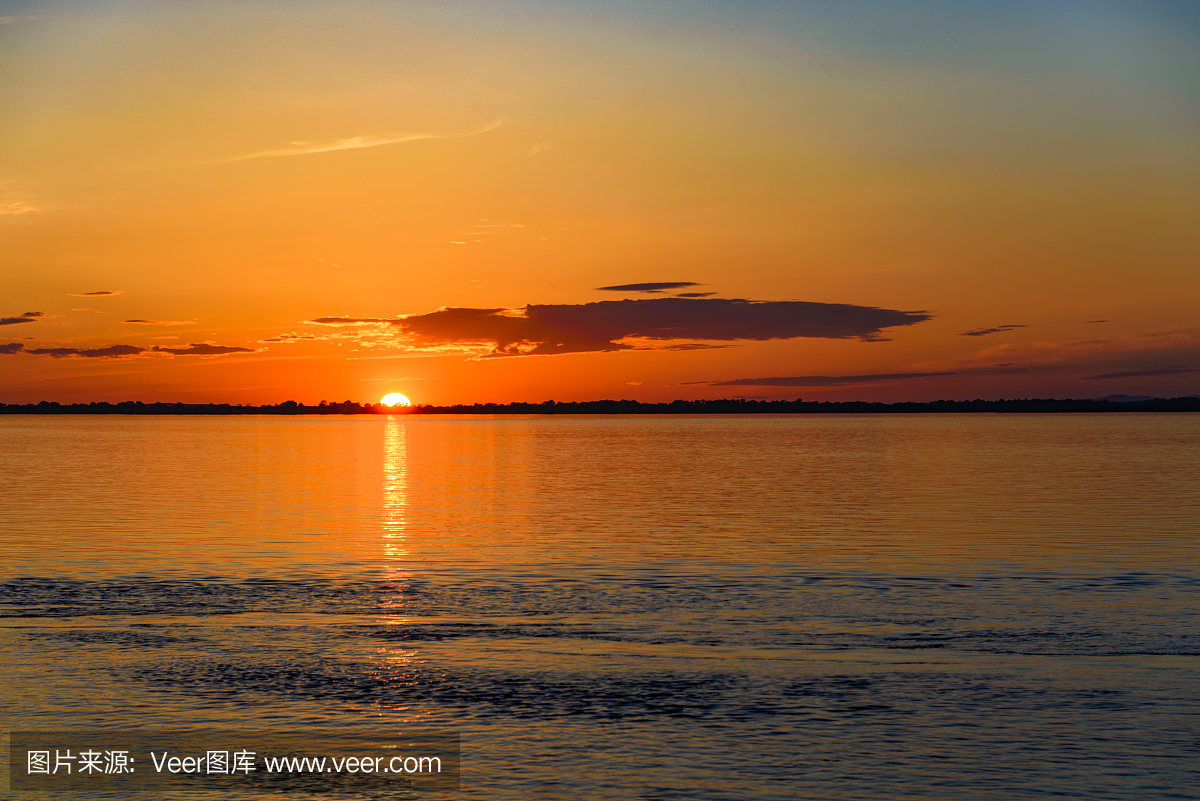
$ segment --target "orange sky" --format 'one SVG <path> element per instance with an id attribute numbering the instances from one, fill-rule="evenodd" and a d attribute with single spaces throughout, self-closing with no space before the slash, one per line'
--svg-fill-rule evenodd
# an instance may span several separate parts
<path id="1" fill-rule="evenodd" d="M 729 397 L 902 400 L 1200 393 L 1200 13 L 1185 4 L 916 2 L 812 3 L 52 3 L 4 4 L 0 32 L 0 402 L 119 400 L 255 403 L 373 400 L 398 390 L 418 403 Z"/>

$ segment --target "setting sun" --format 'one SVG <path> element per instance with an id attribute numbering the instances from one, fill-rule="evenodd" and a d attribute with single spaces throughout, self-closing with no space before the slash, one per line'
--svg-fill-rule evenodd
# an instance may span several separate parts
<path id="1" fill-rule="evenodd" d="M 397 393 L 390 393 L 382 398 L 380 402 L 386 406 L 410 406 L 411 402 L 405 395 Z"/>

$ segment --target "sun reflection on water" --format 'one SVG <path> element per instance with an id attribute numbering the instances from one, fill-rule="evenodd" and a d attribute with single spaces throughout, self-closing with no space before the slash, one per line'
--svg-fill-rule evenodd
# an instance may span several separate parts
<path id="1" fill-rule="evenodd" d="M 406 520 L 407 496 L 407 435 L 405 423 L 398 417 L 390 417 L 385 421 L 383 479 L 383 505 L 384 551 L 388 556 L 399 557 L 408 555 L 404 547 Z"/>
<path id="2" fill-rule="evenodd" d="M 384 422 L 381 494 L 381 568 L 387 578 L 377 604 L 382 614 L 376 621 L 380 634 L 401 636 L 408 618 L 404 616 L 408 602 L 407 595 L 413 574 L 408 565 L 409 554 L 407 524 L 408 495 L 407 429 L 402 417 L 390 417 Z M 419 678 L 419 665 L 421 661 L 415 648 L 403 646 L 386 645 L 376 649 L 372 677 L 393 689 L 417 684 Z M 374 701 L 375 714 L 392 721 L 397 715 L 406 720 L 416 720 L 423 717 L 421 710 L 414 710 L 411 703 L 391 700 L 396 693 L 390 693 Z"/>
<path id="3" fill-rule="evenodd" d="M 380 599 L 380 606 L 390 612 L 401 612 L 404 605 L 404 595 L 412 574 L 406 564 L 409 556 L 407 533 L 408 482 L 407 477 L 407 427 L 402 418 L 388 417 L 384 423 L 381 512 L 382 534 L 382 568 L 390 580 L 387 584 L 388 588 Z"/>

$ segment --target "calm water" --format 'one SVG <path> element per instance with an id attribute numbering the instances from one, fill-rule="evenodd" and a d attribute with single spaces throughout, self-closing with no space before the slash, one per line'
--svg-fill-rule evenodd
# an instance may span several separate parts
<path id="1" fill-rule="evenodd" d="M 234 418 L 0 417 L 0 728 L 381 729 L 391 727 L 454 727 L 463 733 L 463 799 L 856 799 L 1200 799 L 1200 415 L 1031 416 L 504 418 Z"/>

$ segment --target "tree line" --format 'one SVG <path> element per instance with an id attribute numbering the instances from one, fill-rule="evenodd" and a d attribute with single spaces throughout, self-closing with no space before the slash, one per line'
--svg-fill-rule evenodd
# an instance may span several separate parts
<path id="1" fill-rule="evenodd" d="M 573 402 L 544 401 L 540 403 L 518 402 L 504 404 L 482 403 L 435 406 L 388 407 L 381 404 L 323 401 L 317 405 L 305 405 L 292 400 L 273 405 L 198 404 L 131 401 L 62 404 L 48 401 L 25 404 L 0 404 L 0 414 L 107 414 L 130 415 L 315 415 L 402 414 L 555 415 L 584 414 L 750 414 L 1025 413 L 1191 412 L 1200 411 L 1200 397 L 1180 397 L 1126 402 L 1080 399 L 942 400 L 924 402 L 898 402 L 771 400 L 741 399 L 691 400 L 650 403 L 622 399 Z"/>

